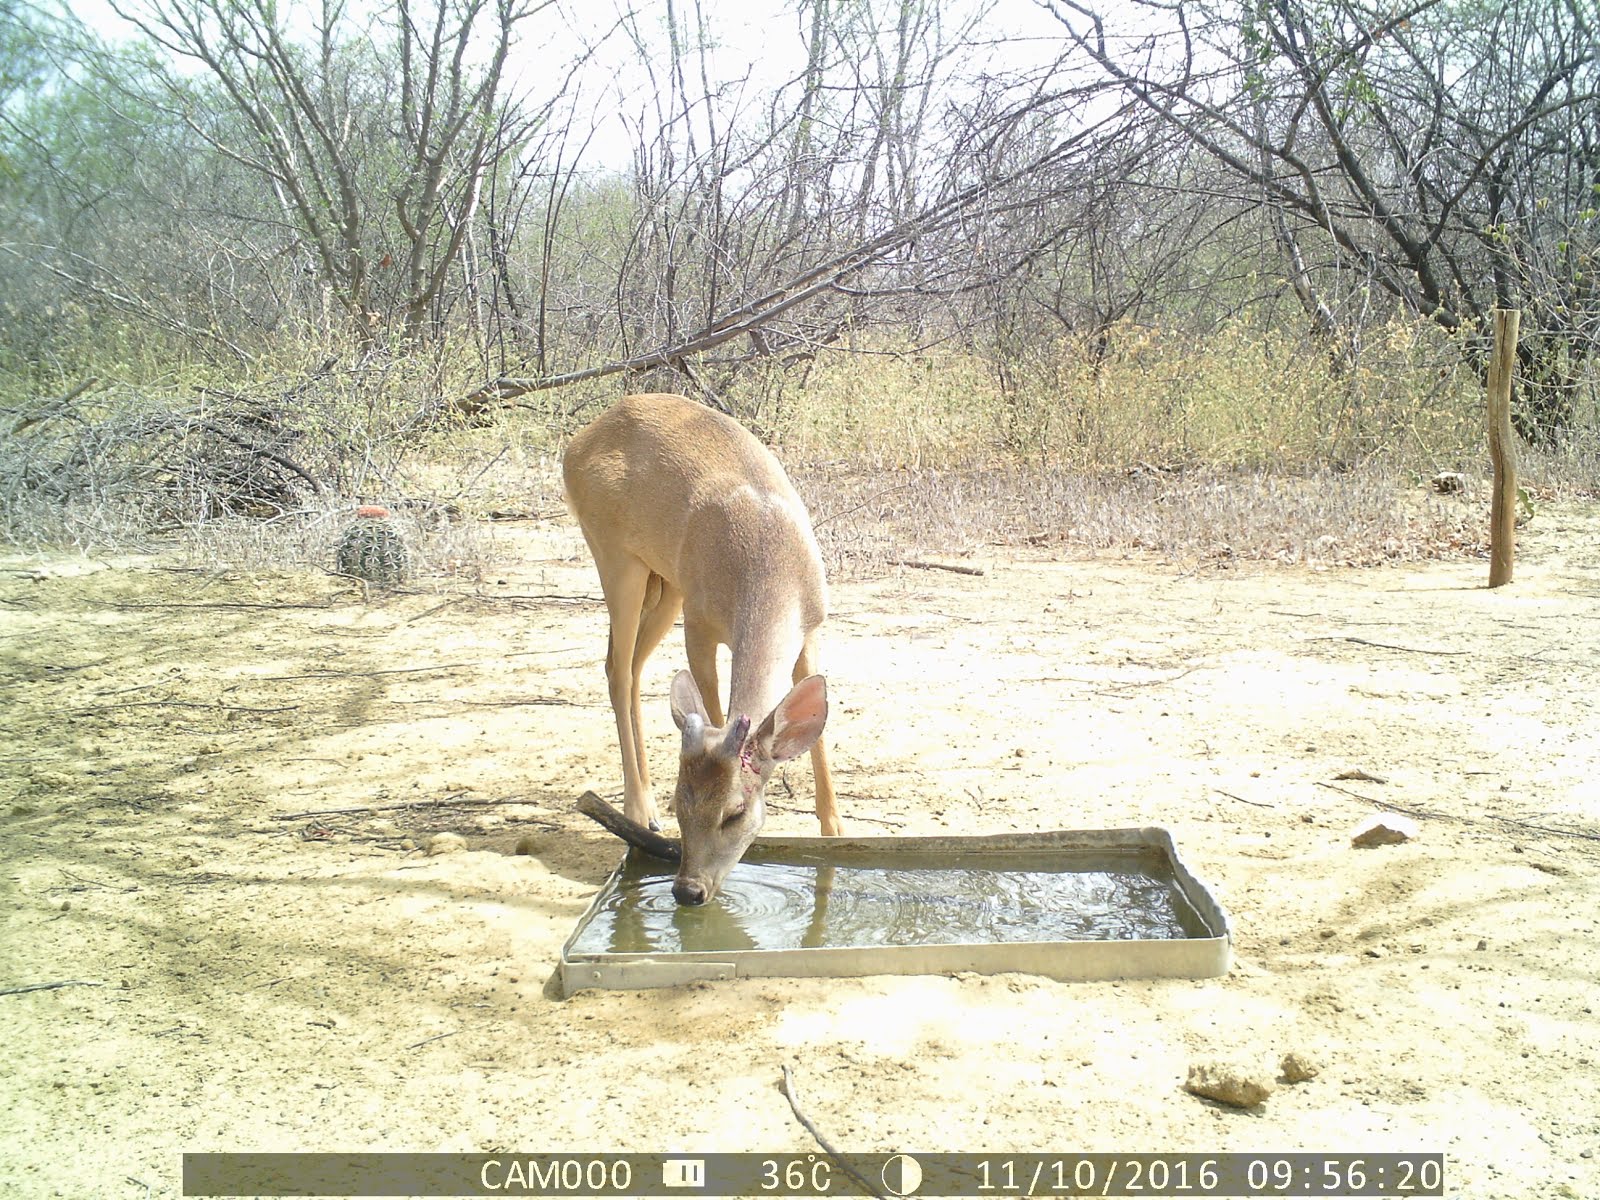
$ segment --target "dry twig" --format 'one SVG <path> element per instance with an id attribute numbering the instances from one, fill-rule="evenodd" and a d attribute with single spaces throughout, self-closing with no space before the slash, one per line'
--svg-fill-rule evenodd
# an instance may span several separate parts
<path id="1" fill-rule="evenodd" d="M 1375 641 L 1349 635 L 1319 635 L 1308 640 L 1339 640 L 1376 648 L 1388 649 L 1400 652 L 1445 656 L 1461 656 L 1470 653 L 1464 650 L 1447 650 L 1411 647 Z"/>
<path id="2" fill-rule="evenodd" d="M 863 1177 L 839 1152 L 815 1125 L 803 1109 L 790 1064 L 783 1064 L 782 1088 L 795 1116 L 821 1147 L 863 1190 L 867 1194 L 886 1200 L 883 1194 Z"/>
<path id="3" fill-rule="evenodd" d="M 1216 787 L 1212 790 L 1227 798 L 1257 807 L 1272 808 L 1277 807 L 1269 802 L 1251 800 Z"/>
<path id="4" fill-rule="evenodd" d="M 190 702 L 167 700 L 150 700 L 98 706 L 75 710 L 72 715 L 91 715 L 119 710 L 149 707 L 181 708 L 211 710 L 227 713 L 272 714 L 299 710 L 299 705 L 268 707 L 230 706 L 219 703 Z"/>
<path id="5" fill-rule="evenodd" d="M 4 988 L 0 988 L 0 995 L 11 995 L 50 990 L 54 990 L 74 986 L 91 986 L 96 987 L 105 986 L 102 982 L 79 980 L 67 980 L 55 982 L 25 985 Z"/>
<path id="6" fill-rule="evenodd" d="M 474 800 L 463 799 L 458 796 L 448 796 L 440 799 L 383 805 L 358 806 L 328 810 L 316 810 L 272 816 L 274 821 L 288 821 L 318 818 L 328 816 L 362 814 L 381 812 L 451 808 L 473 808 L 532 804 L 528 800 L 518 797 Z"/>
<path id="7" fill-rule="evenodd" d="M 1477 818 L 1408 807 L 1365 796 L 1351 790 L 1321 781 L 1314 781 L 1316 785 L 1345 795 L 1384 810 L 1427 820 L 1451 820 L 1470 825 L 1488 823 L 1519 830 L 1600 842 L 1600 833 L 1537 825 L 1512 818 L 1488 815 L 1482 818 Z"/>
<path id="8" fill-rule="evenodd" d="M 920 560 L 896 559 L 891 561 L 894 565 L 927 570 L 937 570 L 971 576 L 985 576 L 985 571 L 979 568 L 948 564 Z"/>

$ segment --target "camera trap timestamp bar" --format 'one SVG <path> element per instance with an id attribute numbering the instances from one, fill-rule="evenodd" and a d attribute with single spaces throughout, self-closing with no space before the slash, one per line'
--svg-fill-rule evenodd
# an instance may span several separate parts
<path id="1" fill-rule="evenodd" d="M 183 1155 L 183 1196 L 296 1196 L 411 1197 L 458 1196 L 857 1196 L 998 1197 L 1013 1196 L 1198 1197 L 1291 1196 L 1364 1197 L 1443 1197 L 1445 1156 L 1435 1153 L 1298 1153 L 870 1154 L 548 1154 L 507 1152 L 491 1154 L 312 1154 L 196 1153 Z"/>

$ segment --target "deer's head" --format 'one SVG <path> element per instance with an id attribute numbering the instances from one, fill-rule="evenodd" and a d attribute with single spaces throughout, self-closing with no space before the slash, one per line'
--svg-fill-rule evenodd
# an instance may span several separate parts
<path id="1" fill-rule="evenodd" d="M 671 688 L 672 715 L 683 736 L 674 806 L 681 834 L 682 856 L 672 893 L 679 904 L 700 905 L 711 899 L 762 828 L 766 817 L 764 790 L 776 766 L 807 751 L 820 737 L 828 714 L 825 678 L 814 674 L 798 683 L 753 731 L 749 714 L 733 714 L 722 729 L 710 725 L 702 697 L 688 670 L 677 674 Z"/>

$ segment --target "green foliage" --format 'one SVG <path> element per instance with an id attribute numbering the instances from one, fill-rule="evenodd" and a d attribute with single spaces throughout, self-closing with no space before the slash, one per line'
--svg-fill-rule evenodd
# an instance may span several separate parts
<path id="1" fill-rule="evenodd" d="M 0 0 L 0 112 L 9 113 L 16 98 L 36 91 L 50 74 L 50 63 L 46 48 L 43 24 L 36 10 L 21 0 Z"/>

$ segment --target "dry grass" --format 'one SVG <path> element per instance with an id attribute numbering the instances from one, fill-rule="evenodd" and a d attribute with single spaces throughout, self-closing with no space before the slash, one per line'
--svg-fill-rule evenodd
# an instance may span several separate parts
<path id="1" fill-rule="evenodd" d="M 180 529 L 174 536 L 175 547 L 189 565 L 222 570 L 335 570 L 337 542 L 354 517 L 353 506 L 341 503 L 294 511 L 265 522 L 230 517 Z M 494 560 L 491 527 L 434 505 L 405 505 L 391 511 L 390 520 L 406 544 L 412 575 L 405 586 L 429 586 L 451 582 L 477 582 L 491 569 Z"/>
<path id="2" fill-rule="evenodd" d="M 819 355 L 800 393 L 788 394 L 770 379 L 751 375 L 726 395 L 738 412 L 781 447 L 791 462 L 845 462 L 882 469 L 972 467 L 999 461 L 1093 470 L 1118 470 L 1142 464 L 1301 473 L 1378 458 L 1397 467 L 1429 472 L 1462 466 L 1482 451 L 1481 393 L 1452 348 L 1424 325 L 1394 325 L 1377 331 L 1352 369 L 1338 370 L 1313 345 L 1239 322 L 1205 338 L 1129 325 L 1114 330 L 1104 355 L 1073 339 L 1028 347 L 1021 361 L 998 365 L 965 351 Z"/>
<path id="3" fill-rule="evenodd" d="M 797 471 L 798 482 L 810 503 L 831 571 L 841 575 L 873 574 L 902 559 L 927 557 L 956 562 L 995 553 L 1027 553 L 1031 548 L 1057 556 L 1140 550 L 1180 561 L 1246 560 L 1282 564 L 1360 566 L 1483 553 L 1487 531 L 1487 502 L 1483 495 L 1443 498 L 1374 466 L 1298 478 L 1257 473 L 1179 472 L 1085 473 L 1014 467 L 971 471 L 914 470 L 888 476 L 835 469 Z"/>
<path id="4" fill-rule="evenodd" d="M 1434 329 L 1398 324 L 1374 332 L 1353 369 L 1339 373 L 1313 347 L 1239 323 L 1203 339 L 1127 325 L 1114 331 L 1103 355 L 1071 340 L 1029 345 L 1005 369 L 969 350 L 821 354 L 802 371 L 747 371 L 719 394 L 789 465 L 811 504 L 830 567 L 838 574 L 874 573 L 905 557 L 979 554 L 990 548 L 1061 555 L 1137 549 L 1179 559 L 1358 565 L 1480 552 L 1485 525 L 1481 393 Z M 331 567 L 335 542 L 357 500 L 386 504 L 406 526 L 420 579 L 476 579 L 495 568 L 494 519 L 563 514 L 558 465 L 564 439 L 620 390 L 616 380 L 531 397 L 482 426 L 465 425 L 447 403 L 475 378 L 469 365 L 390 358 L 340 367 L 308 346 L 288 346 L 280 363 L 249 379 L 105 385 L 68 404 L 12 406 L 16 436 L 0 446 L 0 540 L 26 546 L 140 550 L 177 542 L 195 562 L 248 568 Z M 1592 413 L 1561 453 L 1526 456 L 1525 477 L 1533 490 L 1591 491 L 1600 480 L 1600 445 Z M 1466 498 L 1434 498 L 1420 484 L 1441 469 L 1462 470 L 1475 481 Z M 278 466 L 271 453 L 301 465 L 317 487 Z M 236 438 L 261 439 L 261 453 L 239 447 Z"/>

